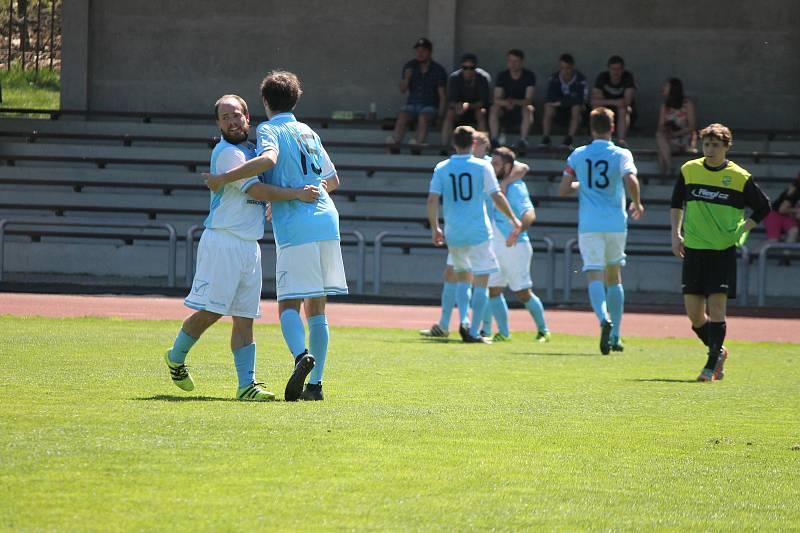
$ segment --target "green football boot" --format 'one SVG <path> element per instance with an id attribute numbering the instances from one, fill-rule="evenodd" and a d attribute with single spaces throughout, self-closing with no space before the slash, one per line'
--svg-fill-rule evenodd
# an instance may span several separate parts
<path id="1" fill-rule="evenodd" d="M 194 390 L 194 383 L 186 365 L 181 363 L 173 363 L 169 358 L 171 350 L 167 350 L 165 354 L 165 361 L 168 367 L 170 374 L 172 380 L 178 388 L 188 392 Z"/>
<path id="2" fill-rule="evenodd" d="M 275 394 L 262 388 L 263 383 L 252 383 L 247 386 L 239 388 L 237 391 L 236 399 L 244 401 L 255 401 L 259 402 L 264 401 L 275 401 Z"/>

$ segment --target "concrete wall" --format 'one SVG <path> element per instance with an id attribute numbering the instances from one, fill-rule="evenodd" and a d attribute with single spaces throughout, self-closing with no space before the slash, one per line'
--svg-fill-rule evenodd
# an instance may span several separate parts
<path id="1" fill-rule="evenodd" d="M 766 3 L 678 0 L 651 2 L 617 0 L 614 4 L 571 0 L 516 1 L 440 0 L 406 0 L 402 2 L 372 2 L 368 0 L 286 2 L 242 0 L 236 13 L 212 0 L 137 1 L 111 0 L 71 0 L 64 12 L 64 77 L 62 102 L 77 106 L 84 101 L 93 109 L 206 111 L 218 94 L 231 91 L 241 93 L 253 107 L 259 105 L 257 85 L 264 72 L 280 66 L 299 73 L 307 91 L 298 111 L 308 115 L 329 114 L 332 109 L 367 109 L 371 100 L 377 102 L 379 115 L 394 114 L 404 98 L 396 91 L 402 63 L 412 57 L 411 45 L 418 36 L 427 35 L 435 42 L 434 57 L 448 68 L 463 51 L 476 52 L 484 67 L 494 73 L 503 67 L 505 50 L 515 46 L 526 50 L 529 66 L 539 75 L 541 99 L 545 78 L 557 68 L 557 56 L 565 50 L 575 55 L 578 67 L 592 82 L 610 54 L 622 54 L 639 85 L 642 123 L 649 126 L 655 121 L 661 83 L 669 76 L 681 77 L 698 104 L 700 124 L 720 120 L 734 126 L 800 128 L 800 34 L 794 26 L 800 18 L 800 1 L 776 0 Z"/>

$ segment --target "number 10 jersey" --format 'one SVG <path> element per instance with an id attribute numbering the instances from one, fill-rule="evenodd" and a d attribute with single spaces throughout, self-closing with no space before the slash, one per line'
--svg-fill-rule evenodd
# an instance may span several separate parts
<path id="1" fill-rule="evenodd" d="M 467 154 L 456 154 L 436 165 L 428 192 L 440 195 L 442 199 L 445 238 L 448 245 L 457 247 L 477 245 L 489 240 L 492 236 L 491 226 L 484 202 L 487 195 L 498 192 L 500 188 L 492 166 L 490 162 Z"/>
<path id="2" fill-rule="evenodd" d="M 627 228 L 627 214 L 625 208 L 625 189 L 623 177 L 627 174 L 637 174 L 631 151 L 615 145 L 609 141 L 596 139 L 590 144 L 575 149 L 567 160 L 567 166 L 564 172 L 575 177 L 580 184 L 578 191 L 579 203 L 579 233 L 601 232 L 606 233 L 626 232 Z"/>

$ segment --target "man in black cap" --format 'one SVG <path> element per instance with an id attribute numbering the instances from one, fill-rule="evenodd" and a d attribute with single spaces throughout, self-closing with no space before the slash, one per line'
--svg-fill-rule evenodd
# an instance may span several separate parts
<path id="1" fill-rule="evenodd" d="M 465 53 L 461 59 L 461 67 L 450 75 L 448 83 L 448 110 L 442 127 L 441 138 L 441 144 L 445 146 L 449 145 L 450 136 L 455 126 L 464 124 L 476 126 L 479 131 L 487 131 L 487 114 L 490 103 L 490 76 L 477 66 L 477 57 L 471 53 Z"/>
<path id="2" fill-rule="evenodd" d="M 446 97 L 445 91 L 447 79 L 447 74 L 443 67 L 431 59 L 432 49 L 432 42 L 426 38 L 420 38 L 413 46 L 417 56 L 404 65 L 400 85 L 400 92 L 404 94 L 408 91 L 408 99 L 397 118 L 393 135 L 386 139 L 388 144 L 400 144 L 403 140 L 409 123 L 417 120 L 416 139 L 416 144 L 421 144 L 425 142 L 429 126 L 433 124 L 437 116 L 444 116 Z"/>

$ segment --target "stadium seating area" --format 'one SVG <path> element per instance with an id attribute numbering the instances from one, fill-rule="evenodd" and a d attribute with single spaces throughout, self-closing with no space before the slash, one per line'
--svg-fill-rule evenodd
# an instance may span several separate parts
<path id="1" fill-rule="evenodd" d="M 178 117 L 105 116 L 92 118 L 64 115 L 57 119 L 4 118 L 0 124 L 0 220 L 6 219 L 3 282 L 73 282 L 164 287 L 168 284 L 169 224 L 177 234 L 175 282 L 183 287 L 186 268 L 186 236 L 191 227 L 202 223 L 208 208 L 208 194 L 198 173 L 206 170 L 217 130 L 208 117 L 187 115 Z M 373 241 L 382 232 L 381 260 L 381 295 L 436 298 L 445 253 L 429 244 L 424 200 L 432 167 L 441 159 L 438 146 L 425 149 L 421 155 L 411 155 L 407 146 L 399 155 L 388 154 L 380 121 L 349 123 L 310 121 L 315 126 L 339 171 L 343 186 L 334 195 L 344 230 L 355 230 L 363 236 L 366 247 L 356 246 L 358 234 L 345 235 L 345 261 L 353 291 L 360 277 L 366 293 L 372 293 L 374 272 Z M 626 288 L 643 299 L 669 293 L 676 298 L 680 264 L 669 253 L 669 202 L 673 177 L 658 175 L 653 136 L 629 137 L 643 183 L 643 198 L 647 211 L 642 221 L 632 222 L 628 240 L 631 259 L 625 271 Z M 557 197 L 557 183 L 567 152 L 530 150 L 524 159 L 532 169 L 527 179 L 538 212 L 532 235 L 552 239 L 555 253 L 550 263 L 544 242 L 536 240 L 534 263 L 534 288 L 543 295 L 554 280 L 553 300 L 562 301 L 565 282 L 581 288 L 583 278 L 573 273 L 579 266 L 575 260 L 569 275 L 563 249 L 576 234 L 577 202 Z M 774 198 L 798 171 L 800 140 L 786 133 L 735 132 L 732 158 L 751 171 L 768 195 Z M 779 266 L 777 257 L 767 260 L 767 303 L 781 303 L 781 297 L 796 298 L 800 292 L 792 278 L 800 274 L 798 259 L 789 266 Z M 265 289 L 269 290 L 275 260 L 269 235 L 264 244 Z M 765 237 L 759 228 L 747 243 L 751 254 L 757 254 Z M 749 269 L 751 304 L 757 288 L 756 262 Z M 70 226 L 70 222 L 93 221 L 97 226 Z M 583 291 L 572 292 L 570 300 L 584 301 Z M 57 225 L 37 226 L 36 221 L 56 221 Z"/>

